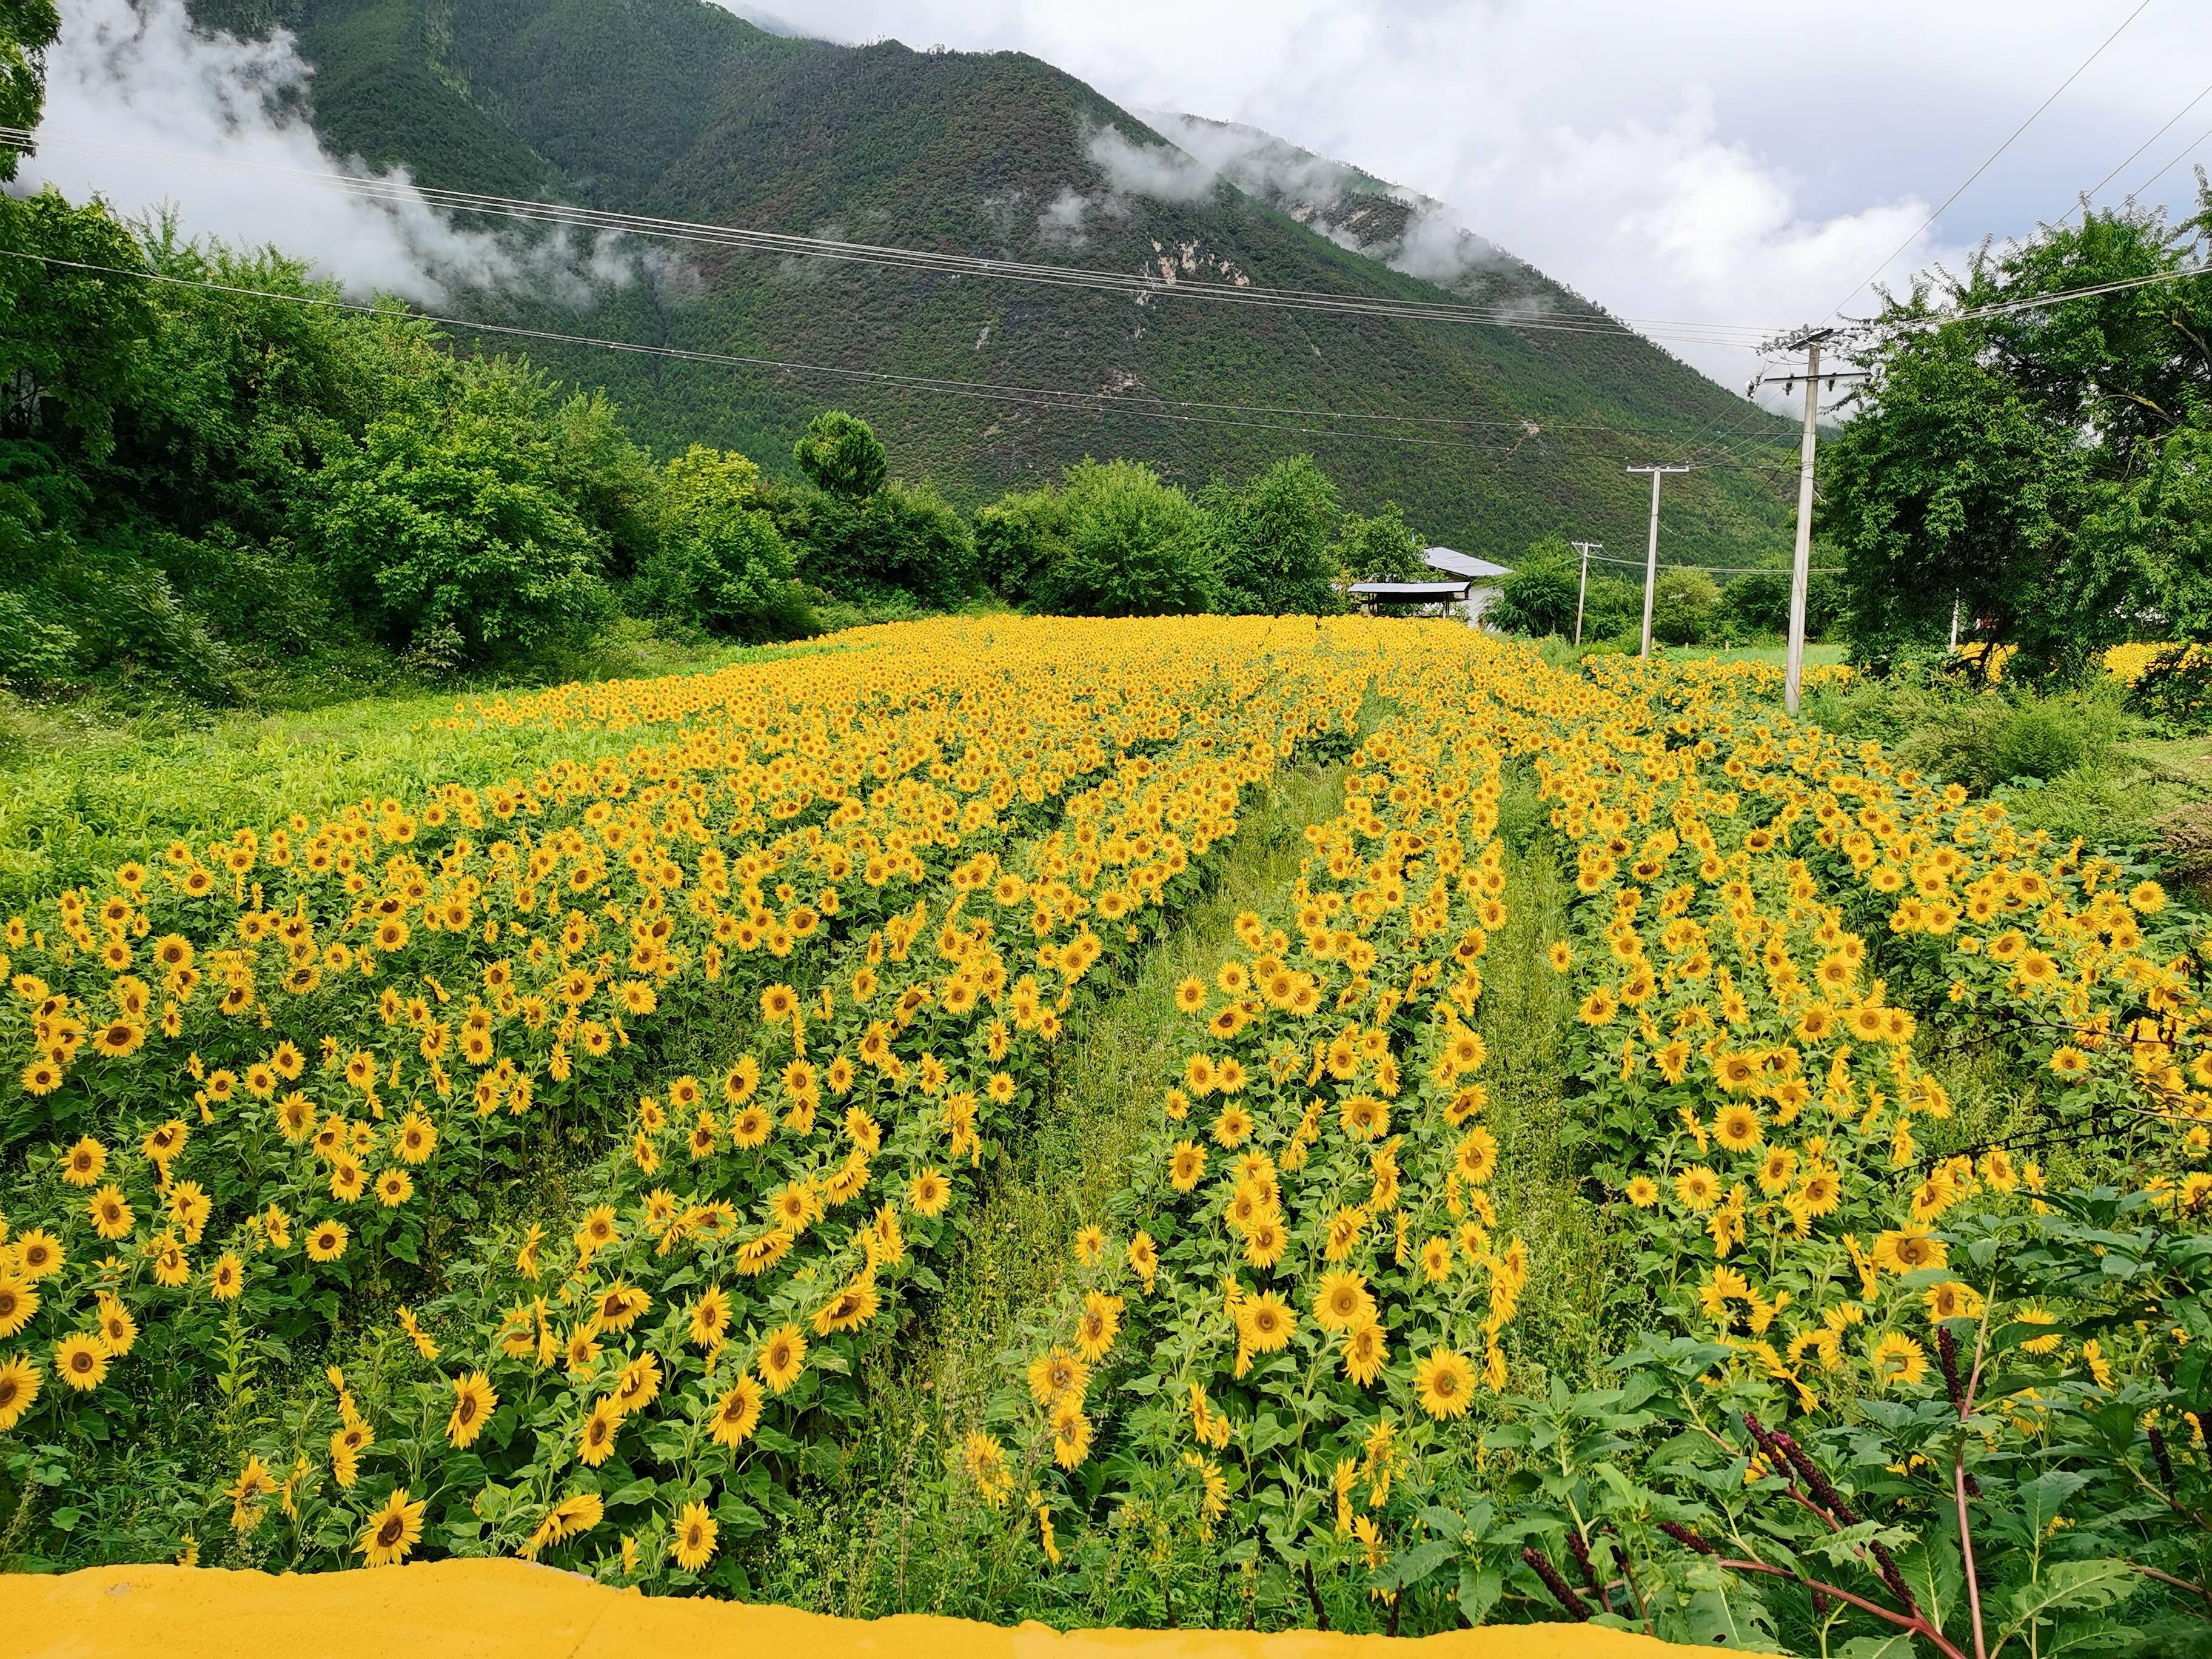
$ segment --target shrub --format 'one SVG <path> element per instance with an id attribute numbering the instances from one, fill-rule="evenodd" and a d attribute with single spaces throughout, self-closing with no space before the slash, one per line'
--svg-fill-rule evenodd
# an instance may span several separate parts
<path id="1" fill-rule="evenodd" d="M 1700 569 L 1677 568 L 1661 571 L 1653 596 L 1653 631 L 1655 641 L 1672 645 L 1694 645 L 1705 641 L 1714 627 L 1720 600 L 1720 590 L 1711 577 Z"/>
<path id="2" fill-rule="evenodd" d="M 1640 643 L 1642 593 L 1640 580 L 1624 577 L 1593 575 L 1589 583 L 1583 607 L 1583 638 L 1586 644 L 1606 640 L 1620 640 L 1632 646 Z M 1571 612 L 1566 634 L 1571 635 Z"/>
<path id="3" fill-rule="evenodd" d="M 759 470 L 744 456 L 694 445 L 685 455 L 670 461 L 662 476 L 660 522 L 656 544 L 640 572 L 640 586 L 650 606 L 660 613 L 726 636 L 753 641 L 790 638 L 813 630 L 814 618 L 797 584 L 791 552 L 767 514 L 757 506 Z"/>
<path id="4" fill-rule="evenodd" d="M 1066 555 L 1050 574 L 1044 592 L 1051 608 L 1070 614 L 1130 616 L 1203 612 L 1214 609 L 1220 594 L 1218 556 L 1206 518 L 1182 490 L 1163 482 L 1152 469 L 1136 462 L 1085 462 L 1069 470 L 1065 495 L 1068 524 Z"/>
<path id="5" fill-rule="evenodd" d="M 0 590 L 0 671 L 9 683 L 21 686 L 34 685 L 65 678 L 74 664 L 78 636 L 66 625 L 46 619 L 22 594 Z"/>
<path id="6" fill-rule="evenodd" d="M 1734 632 L 1747 635 L 1779 634 L 1787 630 L 1791 574 L 1785 569 L 1754 571 L 1739 575 L 1721 592 L 1721 621 Z"/>
<path id="7" fill-rule="evenodd" d="M 975 548 L 967 522 L 931 488 L 893 482 L 862 499 L 822 491 L 807 501 L 799 520 L 805 544 L 803 574 L 811 583 L 848 598 L 867 599 L 900 591 L 937 610 L 954 608 L 965 599 L 975 576 Z"/>
<path id="8" fill-rule="evenodd" d="M 1572 634 L 1580 583 L 1579 566 L 1573 550 L 1555 538 L 1533 544 L 1526 556 L 1502 583 L 1499 598 L 1486 612 L 1486 621 L 1505 631 L 1533 635 Z"/>
<path id="9" fill-rule="evenodd" d="M 541 475 L 498 421 L 466 416 L 443 425 L 408 411 L 376 422 L 356 453 L 330 469 L 319 544 L 336 579 L 386 643 L 403 648 L 450 629 L 459 665 L 486 665 L 568 644 L 608 615 L 611 599 L 599 574 L 605 544 Z"/>
<path id="10" fill-rule="evenodd" d="M 1063 550 L 1066 517 L 1059 495 L 1048 488 L 1024 492 L 1012 492 L 976 510 L 974 533 L 977 575 L 988 588 L 1010 603 L 1024 603 L 1033 596 L 1041 580 Z"/>
<path id="11" fill-rule="evenodd" d="M 2212 711 L 2212 653 L 2192 642 L 2175 642 L 2160 647 L 2136 673 L 2128 690 L 2127 704 L 2133 711 L 2176 725 L 2193 728 L 2202 726 Z"/>

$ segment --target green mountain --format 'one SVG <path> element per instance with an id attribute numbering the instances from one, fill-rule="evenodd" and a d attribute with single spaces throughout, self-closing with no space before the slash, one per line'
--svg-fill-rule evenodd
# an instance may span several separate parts
<path id="1" fill-rule="evenodd" d="M 201 27 L 252 34 L 286 26 L 313 66 L 312 117 L 329 148 L 440 185 L 881 244 L 1405 301 L 1510 302 L 1540 315 L 1598 316 L 1587 301 L 1462 230 L 1437 234 L 1437 204 L 1246 129 L 1223 129 L 1243 159 L 1197 158 L 1073 77 L 1025 54 L 915 52 L 893 41 L 853 48 L 769 33 L 704 0 L 193 0 Z M 1131 296 L 670 244 L 642 278 L 606 291 L 586 313 L 526 294 L 472 295 L 458 302 L 479 319 L 812 367 L 743 370 L 532 343 L 532 354 L 564 376 L 608 387 L 646 438 L 665 448 L 697 441 L 739 448 L 780 470 L 807 417 L 826 404 L 851 408 L 878 426 L 898 469 L 969 503 L 1037 481 L 1083 455 L 1130 454 L 1186 483 L 1253 471 L 1285 450 L 1310 448 L 1360 509 L 1394 497 L 1431 538 L 1504 557 L 1550 532 L 1641 548 L 1648 489 L 1625 465 L 1677 458 L 1716 426 L 1787 430 L 1641 337 L 1400 320 Z M 1422 444 L 1355 439 L 1323 430 L 1262 431 L 1233 409 L 1144 419 L 1126 408 L 1051 408 L 902 390 L 815 371 L 879 370 L 1003 386 L 1462 420 L 1395 428 Z M 1741 565 L 1784 547 L 1791 508 L 1771 476 L 1728 462 L 1668 483 L 1663 528 L 1668 557 Z M 1202 153 L 1205 124 L 1161 118 Z M 1342 426 L 1303 416 L 1267 416 L 1292 429 Z"/>

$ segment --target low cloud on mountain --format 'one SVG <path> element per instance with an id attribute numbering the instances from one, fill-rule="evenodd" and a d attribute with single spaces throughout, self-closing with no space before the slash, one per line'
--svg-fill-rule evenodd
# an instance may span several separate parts
<path id="1" fill-rule="evenodd" d="M 180 0 L 63 0 L 61 39 L 48 57 L 48 93 L 39 154 L 21 168 L 17 190 L 50 183 L 76 200 L 96 192 L 125 216 L 173 207 L 185 234 L 249 245 L 270 243 L 304 258 L 356 297 L 386 291 L 434 306 L 460 288 L 520 288 L 585 305 L 599 287 L 630 280 L 636 263 L 612 241 L 572 242 L 567 234 L 463 228 L 423 198 L 402 170 L 382 174 L 325 150 L 307 119 L 312 72 L 284 30 L 260 41 L 195 33 Z M 346 192 L 344 181 L 374 178 L 386 186 L 375 202 Z"/>

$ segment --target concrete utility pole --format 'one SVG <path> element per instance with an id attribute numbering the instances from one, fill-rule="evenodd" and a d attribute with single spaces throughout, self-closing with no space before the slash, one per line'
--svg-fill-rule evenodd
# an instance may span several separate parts
<path id="1" fill-rule="evenodd" d="M 1784 711 L 1793 716 L 1797 713 L 1801 695 L 1809 579 L 1810 518 L 1814 502 L 1819 390 L 1822 382 L 1821 347 L 1836 331 L 1815 327 L 1783 343 L 1786 349 L 1802 349 L 1806 352 L 1804 410 L 1801 441 L 1801 468 L 1785 664 Z M 1831 390 L 1838 380 L 1867 378 L 1862 371 L 1839 372 L 1831 369 L 1825 379 Z M 1754 381 L 1752 388 L 1779 380 L 1787 391 L 1801 376 L 1794 374 Z"/>
<path id="2" fill-rule="evenodd" d="M 1797 713 L 1801 692 L 1809 573 L 1810 520 L 1814 498 L 1820 346 L 1828 333 L 1825 331 L 1805 336 L 1806 384 L 1801 448 L 1801 469 L 1786 652 L 1784 694 L 1785 713 L 1793 716 Z"/>
<path id="3" fill-rule="evenodd" d="M 1656 555 L 1658 542 L 1660 488 L 1662 476 L 1668 473 L 1686 473 L 1692 469 L 1686 465 L 1655 465 L 1626 467 L 1630 474 L 1648 473 L 1651 475 L 1651 495 L 1646 575 L 1643 604 L 1641 658 L 1649 659 L 1652 647 L 1653 610 L 1657 566 Z"/>
<path id="4" fill-rule="evenodd" d="M 1581 642 L 1587 586 L 1588 565 L 1592 553 L 1601 550 L 1604 544 L 1587 541 L 1577 541 L 1568 544 L 1580 551 L 1581 565 L 1574 641 L 1575 646 L 1578 647 Z"/>

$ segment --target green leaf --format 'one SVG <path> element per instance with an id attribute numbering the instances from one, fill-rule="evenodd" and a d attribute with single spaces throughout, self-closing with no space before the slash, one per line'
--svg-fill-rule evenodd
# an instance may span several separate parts
<path id="1" fill-rule="evenodd" d="M 2023 1505 L 2023 1522 L 2029 1537 L 2039 1537 L 2046 1533 L 2052 1520 L 2063 1512 L 2065 1502 L 2089 1481 L 2087 1474 L 2053 1468 L 2021 1484 L 2017 1489 Z"/>
<path id="2" fill-rule="evenodd" d="M 1854 1638 L 1836 1651 L 1836 1659 L 1918 1659 L 1914 1644 L 1915 1638 L 1911 1634 L 1901 1632 L 1887 1635 L 1870 1635 Z"/>
<path id="3" fill-rule="evenodd" d="M 2008 1620 L 2002 1634 L 2008 1638 L 2058 1611 L 2071 1608 L 2101 1607 L 2114 1605 L 2131 1595 L 2142 1582 L 2141 1575 L 2126 1561 L 2107 1558 L 2090 1560 L 2057 1563 L 2049 1567 L 2039 1582 L 2014 1587 L 2007 1602 Z"/>
<path id="4" fill-rule="evenodd" d="M 1747 1586 L 1732 1592 L 1726 1589 L 1696 1591 L 1686 1610 L 1689 1640 L 1700 1647 L 1723 1646 L 1736 1650 L 1771 1651 L 1771 1617 Z"/>
<path id="5" fill-rule="evenodd" d="M 1470 1625 L 1479 1626 L 1503 1593 L 1503 1577 L 1497 1565 L 1486 1563 L 1479 1567 L 1469 1562 L 1462 1567 L 1456 1597 L 1460 1610 Z"/>
<path id="6" fill-rule="evenodd" d="M 1433 1539 L 1393 1558 L 1376 1574 L 1376 1583 L 1388 1590 L 1411 1587 L 1425 1581 L 1459 1553 L 1455 1540 Z"/>

